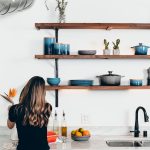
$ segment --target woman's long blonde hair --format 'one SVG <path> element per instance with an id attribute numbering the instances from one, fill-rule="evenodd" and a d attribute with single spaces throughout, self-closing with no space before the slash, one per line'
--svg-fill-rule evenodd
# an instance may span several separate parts
<path id="1" fill-rule="evenodd" d="M 35 126 L 43 127 L 44 125 L 47 126 L 49 117 L 51 112 L 52 108 L 50 104 L 46 103 L 45 98 L 46 93 L 45 86 L 45 82 L 43 78 L 38 76 L 35 76 L 30 79 L 23 89 L 21 93 L 20 98 L 19 100 L 21 105 L 23 105 L 25 109 L 25 113 L 23 123 L 25 125 L 29 124 Z"/>

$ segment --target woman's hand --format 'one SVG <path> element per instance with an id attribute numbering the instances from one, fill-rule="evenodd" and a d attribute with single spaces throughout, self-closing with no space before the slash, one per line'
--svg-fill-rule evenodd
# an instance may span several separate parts
<path id="1" fill-rule="evenodd" d="M 7 125 L 9 129 L 10 129 L 14 128 L 15 124 L 15 122 L 11 122 L 8 118 L 7 123 Z"/>

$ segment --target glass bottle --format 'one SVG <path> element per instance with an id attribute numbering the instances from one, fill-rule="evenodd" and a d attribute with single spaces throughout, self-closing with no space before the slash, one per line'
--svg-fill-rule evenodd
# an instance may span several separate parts
<path id="1" fill-rule="evenodd" d="M 58 136 L 59 134 L 59 122 L 57 116 L 57 112 L 55 110 L 55 114 L 53 122 L 53 130 Z"/>
<path id="2" fill-rule="evenodd" d="M 47 126 L 48 131 L 53 131 L 53 120 L 54 122 L 53 118 L 53 114 L 52 113 L 49 119 L 48 126 L 48 128 Z"/>
<path id="3" fill-rule="evenodd" d="M 63 137 L 67 137 L 67 124 L 65 118 L 65 114 L 63 110 L 63 116 L 61 124 L 61 134 Z"/>

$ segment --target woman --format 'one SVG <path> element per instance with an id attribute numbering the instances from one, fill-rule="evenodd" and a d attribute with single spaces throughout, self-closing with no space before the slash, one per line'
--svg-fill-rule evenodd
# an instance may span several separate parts
<path id="1" fill-rule="evenodd" d="M 20 101 L 18 105 L 13 105 L 9 110 L 9 115 L 7 123 L 7 124 L 10 129 L 14 128 L 15 123 L 17 128 L 19 141 L 18 143 L 17 150 L 48 150 L 49 148 L 47 140 L 47 128 L 48 122 L 52 109 L 51 105 L 47 103 L 46 104 L 45 97 L 46 93 L 45 88 L 45 82 L 43 78 L 36 76 L 31 78 L 23 89 L 21 93 L 19 101 Z"/>

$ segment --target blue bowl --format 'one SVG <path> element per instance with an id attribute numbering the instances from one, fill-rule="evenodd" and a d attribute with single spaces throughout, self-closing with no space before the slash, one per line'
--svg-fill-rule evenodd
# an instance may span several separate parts
<path id="1" fill-rule="evenodd" d="M 47 78 L 47 83 L 52 86 L 58 86 L 60 82 L 60 78 Z"/>
<path id="2" fill-rule="evenodd" d="M 130 86 L 142 86 L 142 80 L 136 79 L 130 79 Z"/>

